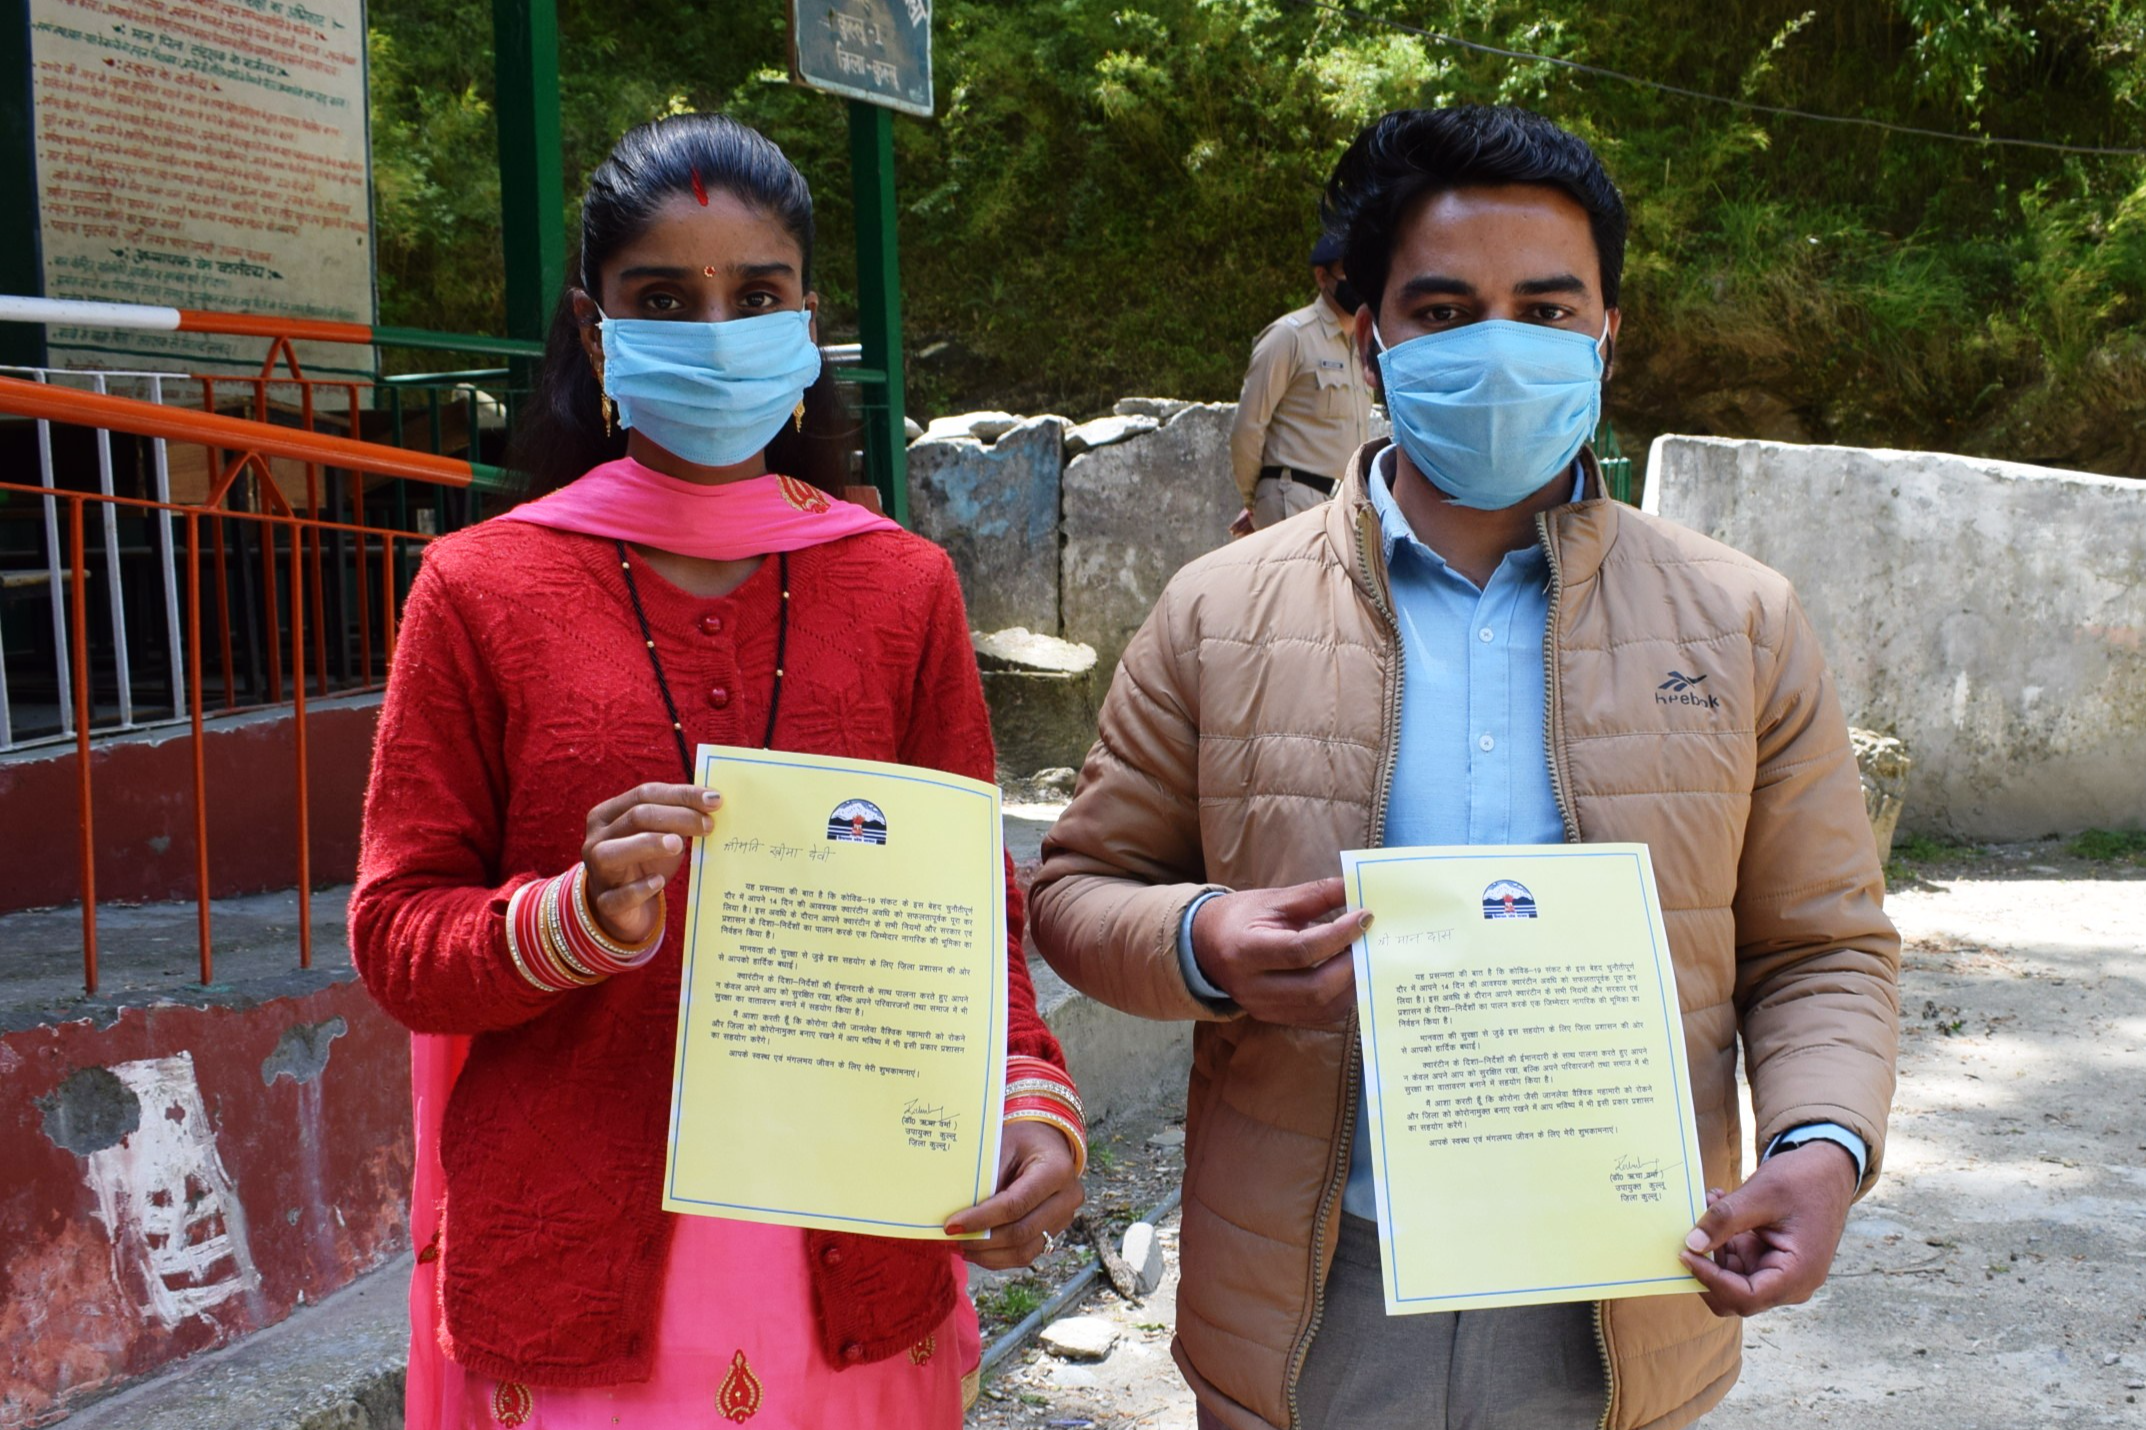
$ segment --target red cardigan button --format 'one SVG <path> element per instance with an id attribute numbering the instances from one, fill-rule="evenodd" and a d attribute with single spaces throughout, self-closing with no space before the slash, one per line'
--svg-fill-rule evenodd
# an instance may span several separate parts
<path id="1" fill-rule="evenodd" d="M 836 1245 L 828 1245 L 823 1248 L 820 1254 L 823 1264 L 829 1267 L 838 1267 L 844 1259 L 842 1249 Z"/>
<path id="2" fill-rule="evenodd" d="M 865 1355 L 865 1349 L 862 1344 L 854 1341 L 844 1345 L 842 1353 L 845 1360 L 851 1362 L 858 1362 L 863 1360 Z"/>
<path id="3" fill-rule="evenodd" d="M 708 703 L 715 709 L 724 709 L 730 702 L 730 694 L 726 688 L 721 686 L 714 686 L 708 693 Z"/>
<path id="4" fill-rule="evenodd" d="M 724 626 L 722 618 L 718 614 L 710 613 L 701 617 L 698 624 L 703 633 L 712 636 L 720 634 Z"/>

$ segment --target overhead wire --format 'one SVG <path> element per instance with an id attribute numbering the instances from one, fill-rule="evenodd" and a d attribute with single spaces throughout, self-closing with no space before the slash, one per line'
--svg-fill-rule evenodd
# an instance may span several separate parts
<path id="1" fill-rule="evenodd" d="M 1524 51 L 1466 39 L 1324 0 L 1290 0 L 1294 4 L 1401 31 L 1456 48 L 1499 57 L 1542 64 L 1630 84 L 1681 97 L 1724 105 L 1750 112 L 1823 123 L 1872 128 L 1888 132 L 1982 146 L 1999 146 L 2108 157 L 2146 157 L 2146 148 L 2081 145 L 2052 141 L 1959 133 L 1864 117 L 1836 115 L 1705 92 L 1566 58 Z"/>

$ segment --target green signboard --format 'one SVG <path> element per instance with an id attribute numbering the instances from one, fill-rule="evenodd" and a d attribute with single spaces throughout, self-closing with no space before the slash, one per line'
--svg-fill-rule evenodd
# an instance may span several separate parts
<path id="1" fill-rule="evenodd" d="M 799 85 L 928 118 L 933 113 L 930 37 L 931 0 L 790 0 L 791 72 Z"/>

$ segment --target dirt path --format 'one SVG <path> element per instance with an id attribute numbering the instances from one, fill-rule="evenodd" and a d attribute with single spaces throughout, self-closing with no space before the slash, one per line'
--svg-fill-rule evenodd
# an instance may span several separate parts
<path id="1" fill-rule="evenodd" d="M 1771 1430 L 1795 1422 L 1917 1430 L 2034 1430 L 2038 1427 L 2146 1426 L 2146 869 L 2084 865 L 2047 845 L 2018 846 L 1935 867 L 1888 904 L 1906 939 L 1901 1076 L 1884 1181 L 1855 1211 L 1828 1284 L 1808 1306 L 1783 1309 L 1747 1323 L 1745 1375 L 1706 1430 Z M 1075 1366 L 1031 1348 L 992 1381 L 970 1424 L 1105 1430 L 1136 1426 L 1191 1430 L 1192 1406 L 1168 1356 L 1176 1271 L 1172 1236 L 1170 1274 L 1159 1294 L 1131 1305 L 1105 1291 L 1079 1310 L 1116 1323 L 1121 1339 L 1103 1362 Z"/>

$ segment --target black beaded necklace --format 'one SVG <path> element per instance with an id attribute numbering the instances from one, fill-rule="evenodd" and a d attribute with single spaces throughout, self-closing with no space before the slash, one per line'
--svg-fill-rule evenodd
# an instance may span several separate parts
<path id="1" fill-rule="evenodd" d="M 693 763 L 683 730 L 682 720 L 666 678 L 623 541 L 614 541 L 631 604 L 639 626 L 658 687 L 671 721 L 671 726 L 688 780 L 693 778 Z M 778 576 L 780 592 L 774 678 L 762 747 L 772 749 L 783 684 L 787 637 L 788 614 L 791 594 L 788 570 L 788 553 L 778 553 Z"/>

